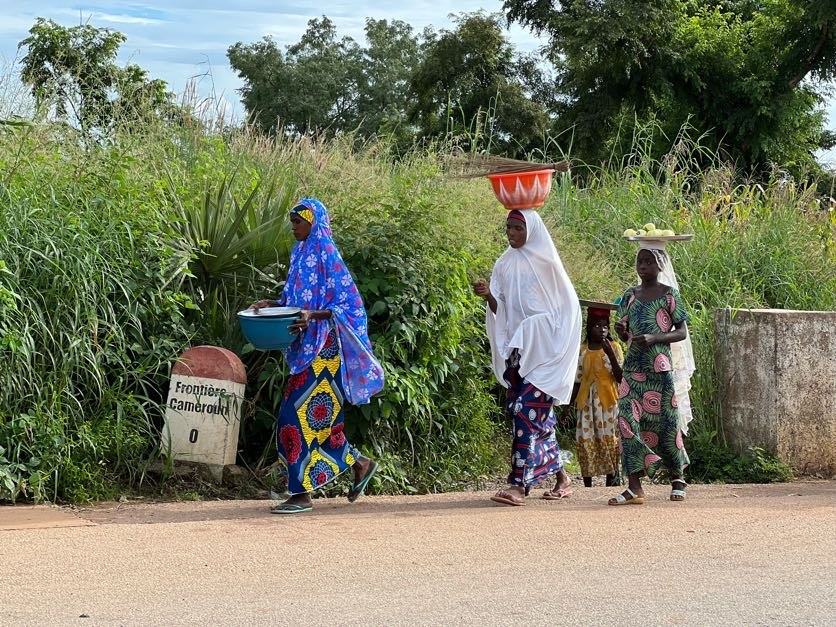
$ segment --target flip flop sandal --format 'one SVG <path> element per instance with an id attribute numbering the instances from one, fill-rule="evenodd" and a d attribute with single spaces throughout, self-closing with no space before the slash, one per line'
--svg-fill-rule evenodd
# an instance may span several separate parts
<path id="1" fill-rule="evenodd" d="M 366 487 L 378 469 L 378 463 L 372 460 L 371 463 L 364 476 L 360 481 L 353 486 L 348 495 L 348 501 L 353 503 L 363 494 Z"/>
<path id="2" fill-rule="evenodd" d="M 631 490 L 628 488 L 624 491 L 629 494 L 631 498 L 626 498 L 622 493 L 613 498 L 608 501 L 608 505 L 617 506 L 631 504 L 644 504 L 644 497 L 639 497 Z"/>
<path id="3" fill-rule="evenodd" d="M 569 486 L 555 490 L 549 490 L 545 491 L 542 497 L 545 500 L 560 500 L 564 498 L 568 498 L 573 492 L 572 488 Z"/>
<path id="4" fill-rule="evenodd" d="M 498 492 L 490 498 L 493 502 L 513 506 L 525 506 L 525 500 L 516 496 L 506 491 L 503 490 Z"/>
<path id="5" fill-rule="evenodd" d="M 670 500 L 676 502 L 680 502 L 685 500 L 686 494 L 685 489 L 672 489 L 670 495 Z M 679 484 L 683 486 L 683 488 L 687 488 L 688 484 L 683 480 L 679 479 L 675 479 L 671 481 L 671 486 L 675 483 Z"/>
<path id="6" fill-rule="evenodd" d="M 284 515 L 291 514 L 296 514 L 313 511 L 312 505 L 301 505 L 285 503 L 278 504 L 270 509 L 270 514 L 280 514 Z"/>

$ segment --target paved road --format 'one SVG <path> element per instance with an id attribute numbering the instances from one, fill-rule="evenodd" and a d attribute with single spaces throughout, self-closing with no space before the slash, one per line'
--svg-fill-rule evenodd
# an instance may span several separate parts
<path id="1" fill-rule="evenodd" d="M 836 482 L 816 482 L 766 486 L 694 486 L 685 504 L 667 502 L 664 488 L 651 488 L 646 506 L 605 507 L 608 490 L 579 488 L 571 500 L 560 502 L 531 501 L 523 508 L 494 507 L 483 492 L 435 496 L 366 498 L 353 505 L 341 501 L 318 502 L 316 513 L 290 517 L 268 516 L 265 501 L 210 502 L 148 505 L 106 504 L 75 511 L 52 508 L 0 508 L 0 623 L 8 625 L 260 625 L 272 624 L 375 625 L 447 624 L 606 625 L 836 625 Z"/>

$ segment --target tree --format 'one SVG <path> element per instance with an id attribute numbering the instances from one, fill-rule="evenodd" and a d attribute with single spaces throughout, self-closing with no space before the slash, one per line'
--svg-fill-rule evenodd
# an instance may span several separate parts
<path id="1" fill-rule="evenodd" d="M 418 60 L 419 43 L 410 26 L 401 21 L 367 20 L 365 29 L 367 46 L 362 48 L 350 37 L 338 38 L 334 23 L 325 16 L 310 21 L 300 41 L 282 51 L 270 36 L 252 44 L 237 43 L 228 49 L 229 62 L 246 84 L 240 91 L 246 109 L 263 131 L 273 133 L 279 126 L 292 133 L 356 131 L 365 138 L 379 132 L 393 132 L 404 123 L 409 79 Z"/>
<path id="2" fill-rule="evenodd" d="M 263 131 L 274 133 L 279 126 L 292 133 L 358 131 L 363 137 L 394 129 L 403 123 L 408 81 L 418 55 L 418 42 L 409 25 L 399 21 L 367 20 L 366 30 L 367 47 L 362 48 L 350 37 L 338 38 L 334 23 L 326 17 L 309 21 L 307 30 L 298 42 L 287 47 L 284 54 L 272 38 L 267 37 L 253 44 L 236 43 L 228 49 L 228 57 L 232 66 L 246 84 L 240 91 L 246 109 Z"/>
<path id="3" fill-rule="evenodd" d="M 298 42 L 288 47 L 284 55 L 271 37 L 265 37 L 259 42 L 247 45 L 239 42 L 228 48 L 228 57 L 233 68 L 244 81 L 245 85 L 240 91 L 247 112 L 264 132 L 275 132 L 279 126 L 292 133 L 320 132 L 326 129 L 344 130 L 356 122 L 357 97 L 361 53 L 355 41 L 347 36 L 339 40 L 332 20 L 324 18 L 310 20 L 306 31 Z"/>
<path id="4" fill-rule="evenodd" d="M 149 79 L 146 71 L 132 64 L 120 69 L 115 62 L 120 46 L 126 39 L 122 33 L 85 24 L 69 28 L 39 17 L 26 38 L 17 46 L 28 50 L 22 60 L 21 79 L 29 84 L 39 106 L 53 106 L 56 115 L 78 125 L 82 130 L 103 129 L 121 116 L 135 117 L 150 111 L 158 111 L 171 105 L 171 96 L 164 81 Z"/>
<path id="5" fill-rule="evenodd" d="M 422 40 L 414 34 L 412 27 L 404 22 L 368 19 L 365 30 L 368 46 L 363 50 L 358 109 L 362 134 L 368 136 L 376 133 L 395 134 L 404 142 L 411 141 L 415 129 L 409 126 L 407 116 L 410 98 L 410 81 L 420 62 L 423 54 Z"/>
<path id="6" fill-rule="evenodd" d="M 508 18 L 549 36 L 548 55 L 558 68 L 557 88 L 565 97 L 557 111 L 561 128 L 575 127 L 576 151 L 586 159 L 604 159 L 610 150 L 622 151 L 632 135 L 624 132 L 624 122 L 657 123 L 670 139 L 686 121 L 692 125 L 719 149 L 748 170 L 775 162 L 800 170 L 814 165 L 813 153 L 824 141 L 820 83 L 836 77 L 836 0 L 569 0 L 554 2 L 543 0 L 504 0 Z M 663 142 L 657 143 L 657 151 L 669 147 Z"/>
<path id="7" fill-rule="evenodd" d="M 435 137 L 449 132 L 473 134 L 477 127 L 485 126 L 497 149 L 515 154 L 542 145 L 550 120 L 544 103 L 554 99 L 539 63 L 533 58 L 516 55 L 495 15 L 473 14 L 461 16 L 454 31 L 416 33 L 406 22 L 367 19 L 364 46 L 347 37 L 339 38 L 333 23 L 327 17 L 311 20 L 300 41 L 282 50 L 269 36 L 253 44 L 236 43 L 227 50 L 231 65 L 246 84 L 240 91 L 245 107 L 262 131 L 273 133 L 280 127 L 290 134 L 356 132 L 361 138 L 381 134 L 394 138 L 397 147 L 409 146 L 416 137 Z"/>
<path id="8" fill-rule="evenodd" d="M 546 106 L 531 96 L 543 93 L 544 75 L 532 58 L 517 56 L 496 16 L 476 13 L 459 16 L 455 30 L 445 30 L 428 41 L 425 55 L 411 82 L 411 91 L 414 98 L 411 115 L 425 137 L 437 136 L 448 131 L 470 134 L 485 133 L 496 151 L 514 154 L 541 147 L 550 122 Z"/>

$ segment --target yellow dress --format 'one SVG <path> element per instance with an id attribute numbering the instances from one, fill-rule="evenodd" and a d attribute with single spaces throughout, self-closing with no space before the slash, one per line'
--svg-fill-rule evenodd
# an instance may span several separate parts
<path id="1" fill-rule="evenodd" d="M 581 347 L 576 381 L 580 386 L 576 401 L 577 413 L 576 440 L 576 451 L 581 469 L 582 476 L 587 477 L 614 474 L 618 472 L 620 457 L 619 438 L 616 429 L 618 415 L 617 396 L 617 387 L 613 376 L 610 361 L 603 349 L 590 350 L 585 342 Z M 613 347 L 618 363 L 624 362 L 620 346 L 614 343 Z"/>

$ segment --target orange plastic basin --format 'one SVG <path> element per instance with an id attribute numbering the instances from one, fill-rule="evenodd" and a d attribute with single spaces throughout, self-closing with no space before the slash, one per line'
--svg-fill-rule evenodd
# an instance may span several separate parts
<path id="1" fill-rule="evenodd" d="M 500 203 L 509 210 L 516 209 L 526 209 L 542 207 L 551 189 L 553 169 L 545 169 L 522 173 L 498 174 L 488 175 L 495 194 Z"/>

